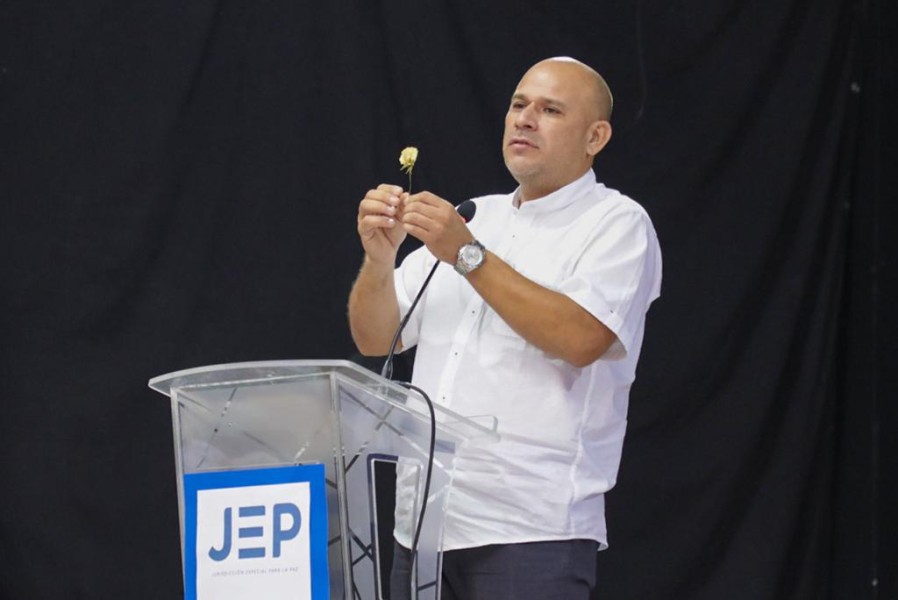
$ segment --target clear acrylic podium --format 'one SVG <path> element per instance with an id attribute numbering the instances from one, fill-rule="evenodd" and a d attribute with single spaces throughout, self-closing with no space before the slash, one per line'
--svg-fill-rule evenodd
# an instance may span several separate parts
<path id="1" fill-rule="evenodd" d="M 420 511 L 431 433 L 431 416 L 424 401 L 408 390 L 348 361 L 277 361 L 217 365 L 176 372 L 151 379 L 149 387 L 171 398 L 181 532 L 182 554 L 195 550 L 184 546 L 184 475 L 195 473 L 307 464 L 324 464 L 327 484 L 329 597 L 339 599 L 381 600 L 384 587 L 378 557 L 392 549 L 392 540 L 377 539 L 377 496 L 373 469 L 379 460 L 394 460 L 410 494 L 402 494 L 402 501 L 412 503 L 397 512 L 416 520 Z M 456 449 L 470 439 L 498 439 L 494 418 L 470 420 L 436 406 L 436 438 L 431 483 L 418 547 L 417 570 L 417 598 L 439 599 L 440 547 Z"/>

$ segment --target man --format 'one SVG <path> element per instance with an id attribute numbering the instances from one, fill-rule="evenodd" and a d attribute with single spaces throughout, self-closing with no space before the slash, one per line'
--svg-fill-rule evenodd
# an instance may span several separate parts
<path id="1" fill-rule="evenodd" d="M 596 580 L 595 550 L 607 546 L 603 495 L 615 484 L 625 430 L 628 396 L 641 346 L 646 310 L 660 292 L 661 256 L 653 226 L 643 209 L 634 201 L 596 182 L 592 162 L 611 138 L 611 93 L 601 76 L 583 63 L 563 57 L 538 62 L 524 75 L 511 98 L 502 146 L 506 166 L 519 185 L 513 194 L 476 198 L 477 213 L 468 227 L 449 202 L 427 191 L 409 195 L 397 186 L 384 184 L 368 192 L 359 205 L 358 228 L 366 259 L 349 298 L 350 325 L 355 343 L 364 355 L 385 355 L 398 325 L 436 258 L 456 268 L 440 268 L 401 338 L 402 349 L 417 345 L 413 381 L 437 402 L 463 415 L 496 415 L 501 441 L 467 446 L 458 454 L 443 543 L 443 598 L 587 598 Z M 396 251 L 408 233 L 425 244 L 395 269 Z M 405 533 L 396 531 L 400 550 L 412 542 Z"/>

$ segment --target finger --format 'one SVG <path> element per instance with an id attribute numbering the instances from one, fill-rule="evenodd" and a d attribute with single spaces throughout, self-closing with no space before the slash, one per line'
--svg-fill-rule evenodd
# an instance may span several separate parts
<path id="1" fill-rule="evenodd" d="M 398 209 L 396 205 L 391 203 L 367 197 L 361 201 L 359 207 L 359 219 L 369 215 L 383 215 L 395 217 Z"/>
<path id="2" fill-rule="evenodd" d="M 445 229 L 442 223 L 439 221 L 419 212 L 404 213 L 401 221 L 402 225 L 411 227 L 420 232 L 425 232 L 430 235 L 437 235 Z"/>
<path id="3" fill-rule="evenodd" d="M 359 214 L 376 213 L 386 213 L 395 214 L 400 207 L 401 203 L 401 198 L 389 191 L 377 190 L 369 190 L 366 195 L 360 203 L 359 208 Z M 393 210 L 388 210 L 387 207 L 393 207 Z"/>
<path id="4" fill-rule="evenodd" d="M 420 214 L 429 218 L 436 218 L 440 213 L 440 206 L 432 204 L 427 201 L 417 200 L 413 200 L 414 197 L 410 197 L 403 206 L 403 215 L 408 214 Z"/>
<path id="5" fill-rule="evenodd" d="M 391 226 L 398 221 L 396 218 L 388 214 L 368 214 L 364 215 L 359 215 L 358 222 L 359 226 L 365 226 L 378 227 Z"/>
<path id="6" fill-rule="evenodd" d="M 402 214 L 408 201 L 409 196 L 408 192 L 402 192 L 399 196 L 399 201 L 395 205 L 397 208 L 399 216 Z"/>
<path id="7" fill-rule="evenodd" d="M 368 236 L 378 229 L 391 229 L 396 227 L 397 221 L 391 217 L 384 216 L 369 215 L 358 220 L 358 232 L 362 235 Z"/>
<path id="8" fill-rule="evenodd" d="M 398 206 L 400 202 L 400 198 L 403 194 L 401 187 L 382 184 L 376 189 L 368 190 L 364 198 L 366 199 L 378 201 L 396 206 Z"/>
<path id="9" fill-rule="evenodd" d="M 431 236 L 428 230 L 413 223 L 403 222 L 402 225 L 403 229 L 409 234 L 425 244 L 429 242 Z"/>
<path id="10" fill-rule="evenodd" d="M 409 203 L 421 203 L 434 206 L 439 204 L 443 200 L 437 196 L 427 191 L 423 191 L 411 195 L 407 198 Z"/>
<path id="11" fill-rule="evenodd" d="M 403 193 L 403 188 L 399 186 L 391 184 L 381 184 L 377 186 L 377 191 L 386 192 L 398 196 Z"/>

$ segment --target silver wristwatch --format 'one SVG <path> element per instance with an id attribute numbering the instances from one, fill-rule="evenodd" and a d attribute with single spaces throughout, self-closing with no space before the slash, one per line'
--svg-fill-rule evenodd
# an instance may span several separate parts
<path id="1" fill-rule="evenodd" d="M 457 272 L 462 275 L 466 275 L 481 266 L 484 262 L 486 251 L 485 247 L 479 241 L 475 240 L 460 247 L 457 256 L 457 260 L 454 267 Z"/>

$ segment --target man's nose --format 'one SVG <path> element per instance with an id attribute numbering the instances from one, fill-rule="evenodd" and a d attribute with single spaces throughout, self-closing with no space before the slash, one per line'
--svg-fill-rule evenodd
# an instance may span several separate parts
<path id="1" fill-rule="evenodd" d="M 535 118 L 536 114 L 532 104 L 524 106 L 517 114 L 515 120 L 515 125 L 520 129 L 533 129 L 536 125 L 536 120 Z"/>

